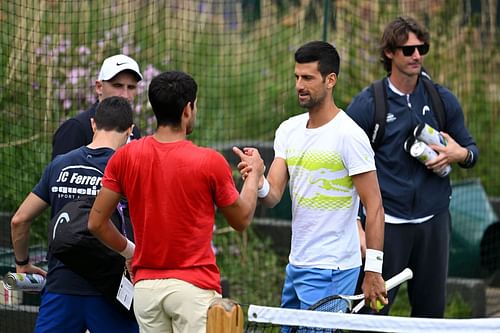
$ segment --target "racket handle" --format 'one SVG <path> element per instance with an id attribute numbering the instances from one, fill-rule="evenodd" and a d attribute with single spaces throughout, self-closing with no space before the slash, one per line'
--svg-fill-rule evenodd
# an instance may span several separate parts
<path id="1" fill-rule="evenodd" d="M 405 268 L 404 270 L 386 281 L 386 290 L 390 290 L 408 280 L 412 278 L 413 277 L 413 273 L 411 269 L 409 268 Z"/>
<path id="2" fill-rule="evenodd" d="M 413 277 L 413 273 L 411 269 L 409 268 L 405 268 L 404 270 L 399 273 L 388 280 L 387 280 L 385 284 L 386 286 L 386 290 L 388 291 L 408 280 L 412 278 Z M 360 311 L 365 305 L 365 301 L 364 299 L 358 303 L 352 310 L 351 313 L 356 313 Z"/>

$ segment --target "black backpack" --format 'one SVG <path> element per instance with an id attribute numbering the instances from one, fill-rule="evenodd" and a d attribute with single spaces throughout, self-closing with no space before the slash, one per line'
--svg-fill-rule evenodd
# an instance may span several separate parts
<path id="1" fill-rule="evenodd" d="M 382 80 L 377 80 L 370 85 L 373 90 L 375 108 L 374 125 L 370 141 L 374 150 L 380 146 L 384 133 L 388 107 L 387 94 Z M 433 111 L 435 115 L 440 129 L 444 128 L 445 122 L 445 115 L 443 102 L 434 84 L 430 79 L 427 73 L 423 72 L 420 76 L 426 90 L 430 94 Z"/>
<path id="2" fill-rule="evenodd" d="M 125 259 L 118 253 L 110 249 L 93 236 L 88 229 L 88 218 L 93 204 L 95 200 L 95 196 L 84 195 L 68 203 L 50 220 L 48 231 L 48 241 L 49 253 L 53 255 L 67 267 L 85 279 L 109 300 L 123 310 L 128 310 L 115 299 L 125 270 Z M 125 221 L 117 207 L 111 218 L 114 225 L 124 234 Z M 128 312 L 133 317 L 132 308 Z"/>

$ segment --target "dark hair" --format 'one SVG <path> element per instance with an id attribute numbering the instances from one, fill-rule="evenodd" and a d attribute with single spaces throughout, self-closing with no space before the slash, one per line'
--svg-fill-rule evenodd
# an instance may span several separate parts
<path id="1" fill-rule="evenodd" d="M 300 64 L 313 62 L 318 61 L 318 69 L 321 74 L 323 78 L 332 73 L 339 74 L 340 64 L 340 58 L 338 53 L 335 47 L 327 42 L 319 41 L 312 41 L 305 44 L 298 49 L 295 53 L 295 61 Z"/>
<path id="2" fill-rule="evenodd" d="M 399 16 L 385 27 L 380 43 L 380 59 L 383 64 L 386 71 L 390 73 L 392 65 L 392 61 L 385 55 L 385 51 L 395 52 L 400 46 L 407 42 L 410 32 L 414 33 L 418 39 L 425 43 L 429 44 L 430 36 L 428 31 L 419 23 L 413 18 L 406 16 Z"/>
<path id="3" fill-rule="evenodd" d="M 121 133 L 126 131 L 133 123 L 133 112 L 129 101 L 123 97 L 113 96 L 104 99 L 98 104 L 94 118 L 97 130 L 116 131 Z"/>
<path id="4" fill-rule="evenodd" d="M 169 71 L 160 74 L 153 79 L 150 84 L 148 93 L 149 99 L 151 105 L 157 121 L 157 126 L 164 126 L 169 125 L 176 126 L 180 125 L 181 121 L 182 112 L 185 106 L 189 103 L 195 103 L 197 92 L 197 84 L 191 76 L 183 72 L 177 71 Z"/>

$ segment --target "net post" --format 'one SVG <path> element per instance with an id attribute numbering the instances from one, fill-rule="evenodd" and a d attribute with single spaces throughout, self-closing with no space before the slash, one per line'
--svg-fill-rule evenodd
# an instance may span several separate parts
<path id="1" fill-rule="evenodd" d="M 243 312 L 240 305 L 233 300 L 226 298 L 220 298 L 213 301 L 209 307 L 207 315 L 207 333 L 243 333 L 244 319 Z"/>

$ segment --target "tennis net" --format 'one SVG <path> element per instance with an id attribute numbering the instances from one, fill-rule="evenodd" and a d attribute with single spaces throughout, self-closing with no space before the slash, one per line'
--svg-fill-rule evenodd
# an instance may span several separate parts
<path id="1" fill-rule="evenodd" d="M 500 332 L 500 318 L 454 319 L 416 318 L 359 314 L 351 314 L 288 309 L 253 305 L 249 305 L 247 320 L 245 327 L 245 332 L 265 333 L 291 332 L 301 333 L 310 332 L 339 332 L 354 331 L 408 333 L 417 332 L 421 333 L 446 332 L 462 333 L 467 332 L 496 333 Z"/>

